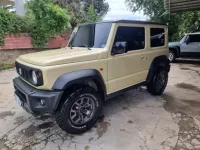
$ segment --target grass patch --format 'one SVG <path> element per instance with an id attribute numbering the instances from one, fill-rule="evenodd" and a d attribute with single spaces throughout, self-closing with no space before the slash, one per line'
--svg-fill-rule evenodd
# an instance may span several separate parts
<path id="1" fill-rule="evenodd" d="M 0 67 L 0 72 L 1 70 L 5 70 L 10 69 L 15 67 L 11 65 L 5 65 Z"/>

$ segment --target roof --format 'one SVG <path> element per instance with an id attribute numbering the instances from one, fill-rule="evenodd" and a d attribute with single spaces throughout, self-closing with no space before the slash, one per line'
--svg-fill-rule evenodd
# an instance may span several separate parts
<path id="1" fill-rule="evenodd" d="M 163 24 L 154 22 L 146 21 L 131 20 L 119 20 L 115 21 L 106 21 L 98 22 L 95 24 L 102 23 L 120 23 L 135 24 L 145 24 L 158 25 L 162 25 L 167 26 L 167 24 Z M 87 24 L 81 24 L 84 25 L 89 25 Z M 95 23 L 91 23 L 89 24 L 93 24 Z"/>
<path id="2" fill-rule="evenodd" d="M 180 12 L 191 11 L 200 10 L 200 0 L 165 0 L 165 7 L 167 11 L 172 12 Z"/>
<path id="3" fill-rule="evenodd" d="M 145 21 L 131 20 L 116 20 L 118 21 L 113 21 L 113 23 L 124 23 L 137 24 L 147 24 L 160 25 L 165 25 L 166 27 L 167 24 L 156 23 L 156 22 Z"/>
<path id="4" fill-rule="evenodd" d="M 9 5 L 14 4 L 14 0 L 0 0 L 0 6 L 5 6 Z"/>

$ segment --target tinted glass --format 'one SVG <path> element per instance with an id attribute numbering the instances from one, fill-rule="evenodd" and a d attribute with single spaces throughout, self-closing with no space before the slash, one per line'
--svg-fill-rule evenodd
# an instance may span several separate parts
<path id="1" fill-rule="evenodd" d="M 127 43 L 125 44 L 126 46 L 126 51 L 137 50 L 144 49 L 145 47 L 145 28 L 143 27 L 118 27 L 117 33 L 115 39 L 115 43 Z"/>
<path id="2" fill-rule="evenodd" d="M 151 38 L 151 47 L 158 47 L 166 45 L 165 44 L 165 30 L 162 28 L 151 28 L 150 31 L 151 36 L 150 34 Z"/>
<path id="3" fill-rule="evenodd" d="M 200 42 L 200 35 L 196 34 L 198 35 L 189 35 L 189 42 L 192 42 L 190 43 L 195 42 Z"/>
<path id="4" fill-rule="evenodd" d="M 72 37 L 71 46 L 74 47 L 83 47 L 87 46 L 93 48 L 104 48 L 106 46 L 109 34 L 111 29 L 112 23 L 98 23 L 100 24 L 95 24 L 83 25 L 78 28 L 77 32 L 73 38 Z"/>

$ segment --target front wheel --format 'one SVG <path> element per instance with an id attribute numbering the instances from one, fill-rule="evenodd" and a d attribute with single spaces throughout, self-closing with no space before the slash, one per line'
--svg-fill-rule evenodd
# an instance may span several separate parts
<path id="1" fill-rule="evenodd" d="M 175 61 L 176 57 L 175 53 L 173 51 L 169 51 L 169 55 L 168 58 L 171 63 Z"/>
<path id="2" fill-rule="evenodd" d="M 101 98 L 95 90 L 91 87 L 82 87 L 82 88 L 75 90 L 71 95 L 67 97 L 64 104 L 61 109 L 56 116 L 56 121 L 60 128 L 68 133 L 73 134 L 79 134 L 83 133 L 92 128 L 92 127 L 96 122 L 101 113 L 102 107 L 102 100 Z"/>
<path id="3" fill-rule="evenodd" d="M 164 70 L 161 70 L 156 73 L 151 81 L 147 86 L 147 88 L 148 92 L 152 94 L 153 95 L 161 95 L 164 91 L 167 85 L 168 81 L 168 72 Z"/>

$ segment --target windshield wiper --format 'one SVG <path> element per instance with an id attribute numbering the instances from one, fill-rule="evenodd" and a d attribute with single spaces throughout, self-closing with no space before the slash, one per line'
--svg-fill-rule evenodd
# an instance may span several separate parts
<path id="1" fill-rule="evenodd" d="M 91 50 L 91 48 L 89 46 L 82 44 L 84 45 L 80 45 L 77 47 L 85 47 L 89 49 L 87 50 Z"/>

